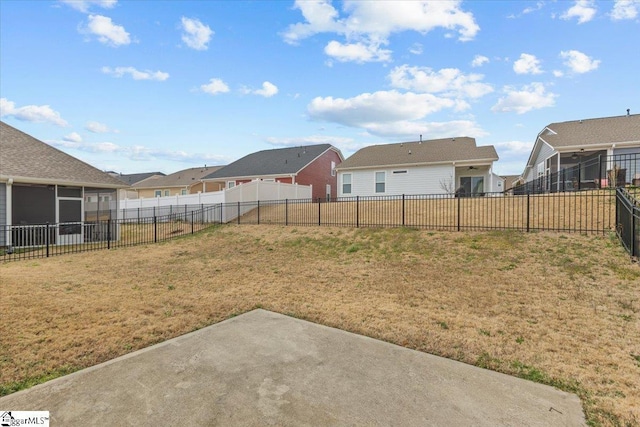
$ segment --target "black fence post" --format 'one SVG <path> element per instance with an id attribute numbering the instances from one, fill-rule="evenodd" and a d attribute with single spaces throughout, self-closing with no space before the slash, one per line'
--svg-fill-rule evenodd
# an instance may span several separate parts
<path id="1" fill-rule="evenodd" d="M 578 166 L 578 179 L 577 177 L 578 190 L 581 190 L 581 169 L 582 163 L 580 162 Z"/>
<path id="2" fill-rule="evenodd" d="M 46 257 L 49 257 L 50 236 L 50 225 L 47 221 L 46 226 L 46 233 L 45 237 L 46 249 Z"/>
<path id="3" fill-rule="evenodd" d="M 598 158 L 598 186 L 597 184 L 598 189 L 602 189 L 602 183 L 603 179 L 602 174 L 602 165 L 601 156 L 599 153 Z"/>
<path id="4" fill-rule="evenodd" d="M 288 199 L 285 199 L 285 226 L 288 226 Z"/>
<path id="5" fill-rule="evenodd" d="M 461 229 L 461 197 L 457 197 L 457 231 L 460 231 Z"/>
<path id="6" fill-rule="evenodd" d="M 137 221 L 139 225 L 140 223 L 140 207 L 138 207 L 137 210 Z M 123 217 L 125 216 L 124 214 Z"/>
<path id="7" fill-rule="evenodd" d="M 321 224 L 321 199 L 322 198 L 318 197 L 318 226 L 322 225 Z"/>
<path id="8" fill-rule="evenodd" d="M 154 215 L 153 219 L 154 231 L 154 243 L 157 243 L 157 217 Z M 154 212 L 155 214 L 155 206 L 154 208 Z"/>
<path id="9" fill-rule="evenodd" d="M 223 222 L 223 205 L 224 204 L 220 203 L 220 224 L 224 223 Z"/>
<path id="10" fill-rule="evenodd" d="M 356 228 L 359 228 L 359 196 L 356 196 Z"/>
<path id="11" fill-rule="evenodd" d="M 257 223 L 259 226 L 260 222 L 260 200 L 257 200 Z"/>
<path id="12" fill-rule="evenodd" d="M 526 219 L 526 231 L 529 232 L 530 232 L 530 194 L 527 193 L 527 205 L 526 210 L 527 208 Z"/>
<path id="13" fill-rule="evenodd" d="M 241 210 L 240 205 L 240 201 L 238 201 L 237 204 L 237 224 L 240 224 L 240 214 Z"/>
<path id="14" fill-rule="evenodd" d="M 111 233 L 112 221 L 113 220 L 109 219 L 107 221 L 107 249 L 110 249 L 111 247 L 110 242 L 111 244 Z"/>
<path id="15" fill-rule="evenodd" d="M 636 226 L 635 205 L 632 204 L 631 207 L 630 211 L 631 217 L 631 231 L 630 235 L 631 239 L 630 249 L 630 253 L 632 257 L 636 256 L 636 233 L 637 231 Z"/>
<path id="16" fill-rule="evenodd" d="M 194 234 L 194 211 L 191 211 L 191 234 Z"/>
<path id="17" fill-rule="evenodd" d="M 405 194 L 402 194 L 402 226 L 405 226 Z"/>

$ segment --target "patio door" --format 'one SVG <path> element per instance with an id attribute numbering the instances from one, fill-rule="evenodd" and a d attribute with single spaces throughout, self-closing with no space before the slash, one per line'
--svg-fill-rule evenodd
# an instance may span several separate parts
<path id="1" fill-rule="evenodd" d="M 82 217 L 83 215 L 83 207 L 82 188 L 76 187 L 66 187 L 58 186 L 57 209 L 58 218 L 57 241 L 59 245 L 80 244 L 84 242 Z"/>

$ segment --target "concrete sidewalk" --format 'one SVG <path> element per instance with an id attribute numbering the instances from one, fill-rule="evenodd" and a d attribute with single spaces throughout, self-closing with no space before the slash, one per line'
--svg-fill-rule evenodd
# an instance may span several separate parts
<path id="1" fill-rule="evenodd" d="M 11 395 L 0 398 L 0 410 L 49 410 L 52 426 L 104 426 L 111 425 L 160 426 L 261 426 L 265 425 L 294 426 L 392 425 L 403 426 L 584 426 L 585 422 L 579 399 L 575 396 L 549 387 L 383 342 L 263 310 L 254 311 L 148 348 Z"/>

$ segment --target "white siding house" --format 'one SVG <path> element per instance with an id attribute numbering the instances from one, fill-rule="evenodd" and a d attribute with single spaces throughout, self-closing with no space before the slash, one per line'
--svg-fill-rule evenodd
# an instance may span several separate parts
<path id="1" fill-rule="evenodd" d="M 578 183 L 582 189 L 609 185 L 610 171 L 616 168 L 621 169 L 625 172 L 616 179 L 622 184 L 640 182 L 640 169 L 638 162 L 640 155 L 640 114 L 588 119 L 552 123 L 546 126 L 537 136 L 522 177 L 525 182 L 540 181 L 537 190 L 552 191 L 574 188 Z"/>
<path id="2" fill-rule="evenodd" d="M 338 175 L 338 197 L 363 196 L 376 196 L 430 194 L 452 194 L 459 188 L 464 188 L 466 193 L 479 195 L 503 190 L 503 180 L 492 172 L 492 164 L 498 157 L 493 146 L 477 147 L 474 139 L 465 137 L 370 146 L 361 149 L 336 168 Z"/>

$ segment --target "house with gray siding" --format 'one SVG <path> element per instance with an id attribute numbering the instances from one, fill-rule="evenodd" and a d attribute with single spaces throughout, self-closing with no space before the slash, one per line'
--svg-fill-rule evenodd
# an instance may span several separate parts
<path id="1" fill-rule="evenodd" d="M 474 138 L 464 137 L 449 138 L 368 146 L 359 150 L 336 167 L 339 183 L 338 188 L 340 197 L 359 196 L 373 196 L 429 194 L 452 194 L 457 190 L 467 195 L 481 195 L 492 192 L 503 192 L 505 181 L 493 172 L 493 163 L 499 159 L 494 146 L 477 146 Z"/>
<path id="2" fill-rule="evenodd" d="M 42 232 L 37 239 L 34 232 L 36 225 L 47 224 L 56 224 L 49 239 L 50 244 L 82 243 L 87 239 L 85 223 L 107 218 L 112 214 L 109 204 L 109 200 L 117 200 L 117 190 L 129 187 L 127 184 L 3 122 L 0 122 L 0 247 L 35 245 L 42 244 Z M 107 200 L 106 205 L 100 205 L 100 200 Z"/>
<path id="3" fill-rule="evenodd" d="M 538 134 L 522 176 L 524 182 L 531 182 L 537 179 L 544 188 L 537 189 L 544 191 L 555 191 L 569 189 L 608 187 L 615 180 L 615 185 L 640 184 L 640 169 L 638 163 L 640 159 L 640 114 L 628 114 L 621 116 L 586 119 L 552 123 L 544 127 Z"/>

